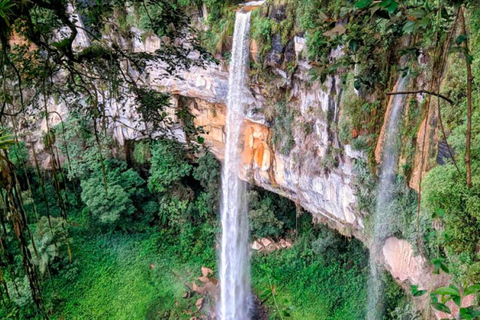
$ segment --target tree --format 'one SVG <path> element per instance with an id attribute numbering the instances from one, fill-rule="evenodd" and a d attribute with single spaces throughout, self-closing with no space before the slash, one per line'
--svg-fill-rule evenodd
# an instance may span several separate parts
<path id="1" fill-rule="evenodd" d="M 29 247 L 33 257 L 33 263 L 38 266 L 41 274 L 45 274 L 51 264 L 55 259 L 60 257 L 62 249 L 67 249 L 69 257 L 70 255 L 70 251 L 69 242 L 72 240 L 68 238 L 67 223 L 62 217 L 52 217 L 49 219 L 44 216 L 38 221 L 35 232 L 33 236 L 36 247 L 35 249 L 31 243 Z"/>
<path id="2" fill-rule="evenodd" d="M 176 141 L 162 140 L 157 142 L 153 143 L 151 150 L 152 150 L 150 174 L 150 177 L 148 181 L 148 186 L 151 192 L 157 192 L 159 193 L 164 192 L 176 182 L 190 174 L 192 167 L 186 160 L 185 152 L 182 146 Z"/>
<path id="3" fill-rule="evenodd" d="M 93 223 L 114 227 L 118 225 L 123 228 L 128 227 L 127 218 L 135 213 L 137 209 L 134 204 L 134 199 L 145 182 L 136 172 L 131 169 L 126 170 L 126 163 L 115 163 L 107 162 L 106 171 L 107 188 L 104 187 L 102 176 L 99 168 L 93 173 L 91 177 L 81 182 L 82 191 L 81 196 L 82 200 L 86 205 L 92 216 Z"/>

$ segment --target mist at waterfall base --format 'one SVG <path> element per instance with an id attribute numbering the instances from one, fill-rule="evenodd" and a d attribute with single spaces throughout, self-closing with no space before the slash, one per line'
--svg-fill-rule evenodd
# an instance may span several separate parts
<path id="1" fill-rule="evenodd" d="M 367 320 L 379 320 L 383 319 L 384 304 L 384 298 L 383 269 L 378 264 L 376 258 L 380 253 L 387 234 L 388 226 L 392 221 L 392 213 L 387 209 L 392 200 L 392 189 L 395 182 L 396 175 L 395 171 L 397 164 L 399 153 L 399 134 L 402 111 L 405 99 L 403 95 L 394 95 L 388 120 L 385 129 L 382 158 L 380 169 L 380 177 L 378 185 L 376 210 L 373 216 L 373 228 L 372 243 L 370 247 L 370 272 L 367 311 Z M 400 78 L 397 86 L 396 91 L 403 91 L 408 76 Z"/>
<path id="2" fill-rule="evenodd" d="M 244 93 L 246 85 L 247 70 L 249 55 L 250 12 L 246 13 L 237 12 L 236 16 L 229 75 L 229 88 L 227 100 L 226 137 L 226 147 L 222 175 L 221 224 L 222 228 L 220 260 L 220 285 L 221 293 L 217 311 L 219 319 L 226 320 L 242 320 L 250 318 L 251 295 L 250 290 L 250 276 L 248 215 L 246 195 L 246 183 L 238 178 L 241 154 L 239 148 L 244 116 Z"/>

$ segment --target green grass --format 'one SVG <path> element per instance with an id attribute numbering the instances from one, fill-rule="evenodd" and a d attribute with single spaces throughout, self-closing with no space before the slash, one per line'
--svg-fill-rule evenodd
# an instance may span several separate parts
<path id="1" fill-rule="evenodd" d="M 266 255 L 254 255 L 252 267 L 252 281 L 254 290 L 261 300 L 265 300 L 274 319 L 332 319 L 365 319 L 365 313 L 367 274 L 367 267 L 366 252 L 358 241 L 347 242 L 341 250 L 331 249 L 321 254 L 316 252 L 312 249 L 310 236 L 306 236 L 291 249 L 279 251 Z M 275 300 L 272 294 L 272 287 L 275 294 Z"/>
<path id="2" fill-rule="evenodd" d="M 194 256 L 191 261 L 184 263 L 171 252 L 161 249 L 162 240 L 158 234 L 131 235 L 123 234 L 78 237 L 72 248 L 74 255 L 73 267 L 54 278 L 56 288 L 54 314 L 53 319 L 129 319 L 189 319 L 190 315 L 184 312 L 189 309 L 194 310 L 197 297 L 186 299 L 181 298 L 186 289 L 184 284 L 199 276 L 201 264 Z M 312 237 L 303 237 L 292 249 L 279 251 L 266 255 L 255 254 L 252 259 L 252 280 L 253 290 L 265 304 L 269 310 L 273 319 L 280 319 L 289 313 L 288 319 L 362 319 L 366 293 L 365 253 L 358 243 L 347 242 L 342 252 L 318 254 L 311 248 Z M 271 293 L 271 287 L 275 288 L 275 301 Z"/>
<path id="3" fill-rule="evenodd" d="M 190 319 L 190 316 L 183 312 L 194 305 L 196 298 L 188 299 L 181 298 L 186 289 L 184 282 L 200 275 L 200 265 L 189 265 L 181 263 L 167 252 L 159 250 L 158 239 L 152 236 L 124 235 L 118 234 L 91 238 L 87 237 L 77 241 L 73 248 L 75 263 L 79 271 L 75 278 L 66 281 L 64 275 L 61 280 L 55 283 L 60 303 L 57 307 L 59 311 L 55 313 L 54 319 L 114 319 L 122 320 L 172 318 Z"/>

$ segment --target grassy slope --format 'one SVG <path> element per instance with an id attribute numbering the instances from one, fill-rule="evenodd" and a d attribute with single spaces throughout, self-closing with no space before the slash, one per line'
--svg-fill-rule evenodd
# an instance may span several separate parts
<path id="1" fill-rule="evenodd" d="M 159 239 L 153 236 L 117 235 L 79 238 L 75 243 L 73 249 L 77 267 L 79 271 L 75 278 L 68 280 L 56 280 L 58 302 L 54 319 L 97 319 L 164 319 L 173 318 L 190 319 L 184 310 L 193 309 L 196 298 L 182 299 L 185 288 L 183 283 L 199 276 L 201 264 L 197 262 L 182 263 L 170 253 L 159 250 Z M 269 279 L 275 288 L 277 305 L 281 311 L 290 310 L 291 319 L 362 319 L 365 299 L 365 272 L 363 264 L 351 261 L 361 259 L 361 253 L 350 250 L 331 259 L 316 255 L 311 251 L 306 241 L 302 241 L 291 249 L 273 253 L 262 257 L 256 254 L 253 258 L 252 274 L 254 291 L 262 298 L 271 292 Z M 265 302 L 276 318 L 281 319 L 271 296 Z M 344 267 L 351 262 L 349 269 Z"/>
<path id="2" fill-rule="evenodd" d="M 156 319 L 169 314 L 173 317 L 178 314 L 182 318 L 190 318 L 186 315 L 181 315 L 181 310 L 185 310 L 192 304 L 192 300 L 181 299 L 185 289 L 183 282 L 199 274 L 200 267 L 182 264 L 165 252 L 158 251 L 156 238 L 121 235 L 95 237 L 78 241 L 73 249 L 78 263 L 79 273 L 76 278 L 71 281 L 64 280 L 57 283 L 59 298 L 64 301 L 61 305 L 62 311 L 57 313 L 57 319 L 61 316 L 65 319 Z"/>
<path id="3" fill-rule="evenodd" d="M 276 294 L 276 306 L 271 294 L 267 301 L 272 313 L 277 314 L 276 318 L 280 319 L 280 314 L 284 315 L 286 311 L 291 315 L 291 319 L 332 319 L 365 319 L 365 313 L 367 274 L 365 254 L 358 246 L 355 247 L 347 244 L 347 251 L 342 253 L 326 252 L 323 256 L 314 253 L 306 241 L 302 241 L 291 249 L 272 253 L 266 256 L 255 256 L 252 271 L 252 277 L 255 289 L 260 297 L 265 299 L 272 291 L 272 286 Z"/>

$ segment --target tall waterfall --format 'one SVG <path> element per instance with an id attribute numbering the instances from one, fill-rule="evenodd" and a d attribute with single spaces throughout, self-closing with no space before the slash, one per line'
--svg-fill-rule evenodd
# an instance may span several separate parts
<path id="1" fill-rule="evenodd" d="M 376 210 L 373 216 L 373 241 L 370 247 L 370 271 L 368 304 L 367 307 L 368 320 L 379 320 L 383 319 L 384 304 L 384 289 L 382 277 L 384 272 L 377 263 L 376 258 L 380 252 L 388 232 L 389 226 L 392 222 L 392 213 L 388 209 L 389 205 L 393 199 L 393 189 L 396 175 L 395 171 L 397 164 L 399 153 L 399 135 L 402 109 L 404 102 L 404 96 L 400 95 L 394 95 L 388 121 L 385 127 L 385 133 L 383 147 L 382 160 L 380 170 L 380 180 L 378 185 Z M 399 81 L 396 91 L 403 91 L 407 77 L 402 77 Z"/>
<path id="2" fill-rule="evenodd" d="M 244 94 L 246 85 L 247 67 L 249 55 L 250 12 L 246 13 L 239 11 L 236 15 L 233 43 L 230 65 L 229 88 L 227 100 L 226 141 L 225 156 L 222 175 L 222 187 L 221 220 L 222 228 L 220 262 L 220 274 L 221 296 L 217 312 L 221 320 L 242 320 L 249 319 L 250 295 L 250 269 L 248 240 L 249 236 L 246 193 L 246 184 L 238 178 L 239 172 L 241 155 L 239 145 L 241 137 L 244 114 Z"/>

